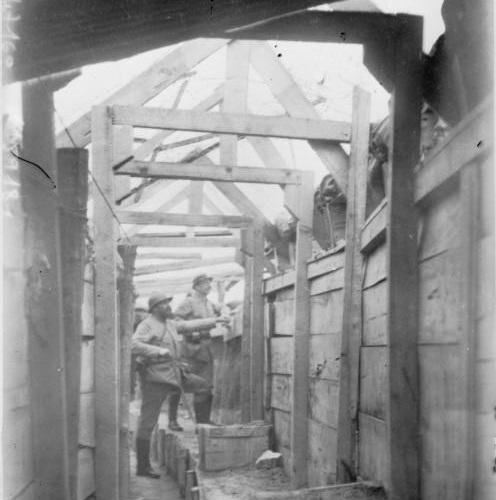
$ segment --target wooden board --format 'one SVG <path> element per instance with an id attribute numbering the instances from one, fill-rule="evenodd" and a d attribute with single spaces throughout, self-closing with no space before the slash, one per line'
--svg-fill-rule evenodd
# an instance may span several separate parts
<path id="1" fill-rule="evenodd" d="M 81 344 L 81 373 L 80 392 L 83 393 L 92 392 L 94 389 L 94 340 L 83 340 Z"/>
<path id="2" fill-rule="evenodd" d="M 77 490 L 77 500 L 85 500 L 91 495 L 95 493 L 95 470 L 94 451 L 89 448 L 81 448 L 78 452 L 78 467 Z"/>
<path id="3" fill-rule="evenodd" d="M 311 335 L 309 349 L 309 376 L 328 380 L 339 381 L 339 373 L 341 353 L 340 345 L 341 341 L 341 337 L 340 333 L 321 335 Z"/>
<path id="4" fill-rule="evenodd" d="M 289 272 L 283 273 L 264 279 L 264 294 L 273 293 L 284 288 L 286 288 L 294 286 L 295 274 L 293 270 Z"/>
<path id="5" fill-rule="evenodd" d="M 420 235 L 419 262 L 420 262 L 452 248 L 460 246 L 460 205 L 457 190 L 453 190 L 437 200 L 436 204 L 431 206 L 422 212 L 421 219 L 423 223 L 422 231 Z"/>
<path id="6" fill-rule="evenodd" d="M 343 302 L 343 290 L 338 290 L 331 292 L 312 296 L 310 300 L 310 332 L 313 334 L 326 334 L 342 332 Z"/>
<path id="7" fill-rule="evenodd" d="M 326 274 L 317 277 L 311 280 L 310 285 L 310 295 L 316 295 L 321 294 L 332 291 L 342 289 L 344 286 L 344 268 L 341 268 Z"/>
<path id="8" fill-rule="evenodd" d="M 270 425 L 239 425 L 216 427 L 199 424 L 198 430 L 199 456 L 200 454 L 199 468 L 203 471 L 212 471 L 223 470 L 235 467 L 240 467 L 253 464 L 256 460 L 264 451 L 268 449 Z"/>
<path id="9" fill-rule="evenodd" d="M 359 412 L 358 417 L 359 421 L 360 437 L 358 446 L 359 450 L 360 462 L 359 475 L 364 479 L 373 481 L 385 485 L 387 474 L 386 425 L 384 421 Z"/>
<path id="10" fill-rule="evenodd" d="M 360 355 L 360 411 L 365 414 L 384 420 L 386 407 L 387 370 L 386 347 L 362 347 Z"/>
<path id="11" fill-rule="evenodd" d="M 150 237 L 136 236 L 131 238 L 130 244 L 141 247 L 168 248 L 185 248 L 192 247 L 196 248 L 201 247 L 237 247 L 241 244 L 239 238 L 233 237 L 209 237 L 201 236 L 186 238 L 188 237 L 174 237 L 158 236 Z"/>
<path id="12" fill-rule="evenodd" d="M 478 268 L 477 283 L 477 295 L 476 299 L 477 307 L 476 315 L 478 319 L 490 315 L 494 312 L 495 286 L 494 282 L 495 270 L 495 242 L 494 235 L 490 235 L 485 237 L 477 242 L 476 247 L 476 259 L 479 264 Z"/>
<path id="13" fill-rule="evenodd" d="M 292 389 L 291 376 L 287 375 L 279 375 L 273 374 L 271 377 L 271 405 L 273 408 L 289 412 L 291 411 Z"/>
<path id="14" fill-rule="evenodd" d="M 463 327 L 460 313 L 462 305 L 461 288 L 462 268 L 459 251 L 450 250 L 419 264 L 419 343 L 451 343 L 460 341 Z"/>
<path id="15" fill-rule="evenodd" d="M 288 375 L 292 374 L 292 355 L 294 342 L 292 337 L 278 337 L 270 339 L 271 365 L 271 373 L 282 374 Z"/>
<path id="16" fill-rule="evenodd" d="M 422 498 L 429 500 L 442 497 L 457 499 L 465 498 L 463 477 L 460 473 L 467 465 L 465 438 L 467 430 L 466 425 L 466 394 L 459 390 L 463 385 L 462 373 L 459 369 L 463 354 L 459 345 L 419 346 L 420 378 L 420 399 L 421 465 L 421 486 Z"/>
<path id="17" fill-rule="evenodd" d="M 274 425 L 274 430 L 276 441 L 276 447 L 284 447 L 288 449 L 290 448 L 290 426 L 291 416 L 289 412 L 274 409 L 272 413 L 273 413 Z"/>
<path id="18" fill-rule="evenodd" d="M 384 242 L 386 237 L 387 215 L 387 201 L 385 198 L 368 218 L 361 231 L 360 243 L 362 252 L 367 253 L 371 252 L 376 246 Z"/>
<path id="19" fill-rule="evenodd" d="M 246 226 L 252 223 L 252 218 L 244 216 L 232 215 L 187 214 L 152 212 L 147 212 L 123 210 L 119 210 L 117 214 L 122 224 L 155 225 L 170 225 L 189 226 L 193 227 L 197 226 L 208 227 L 230 227 L 237 228 Z"/>
<path id="20" fill-rule="evenodd" d="M 99 104 L 108 105 L 120 103 L 144 104 L 160 93 L 193 67 L 228 43 L 229 39 L 196 39 L 182 44 L 159 61 L 155 62 L 143 72 Z M 69 125 L 68 129 L 71 136 L 78 147 L 85 147 L 91 140 L 91 113 L 88 112 Z M 73 147 L 72 143 L 66 132 L 62 131 L 57 136 L 57 147 Z"/>
<path id="21" fill-rule="evenodd" d="M 213 133 L 277 137 L 299 139 L 318 139 L 330 141 L 349 142 L 351 129 L 349 123 L 327 120 L 290 118 L 283 116 L 268 116 L 230 113 L 212 113 L 194 110 L 176 110 L 159 108 L 116 105 L 112 107 L 113 113 L 113 124 L 118 125 L 132 125 L 136 127 L 209 132 Z"/>
<path id="22" fill-rule="evenodd" d="M 342 250 L 340 252 L 327 255 L 323 257 L 313 260 L 308 263 L 308 275 L 309 279 L 315 278 L 322 275 L 329 274 L 338 270 L 344 267 L 345 254 Z"/>
<path id="23" fill-rule="evenodd" d="M 94 336 L 95 332 L 94 299 L 94 284 L 85 280 L 84 285 L 83 297 L 82 316 L 82 332 L 83 336 Z"/>
<path id="24" fill-rule="evenodd" d="M 231 164 L 214 165 L 207 162 L 183 163 L 178 163 L 151 161 L 130 161 L 117 171 L 116 175 L 122 176 L 143 177 L 159 179 L 182 179 L 224 182 L 256 183 L 267 184 L 301 184 L 300 171 L 292 169 L 271 169 L 267 167 L 236 166 Z"/>
<path id="25" fill-rule="evenodd" d="M 363 345 L 386 345 L 388 312 L 387 293 L 387 282 L 383 281 L 363 291 L 363 340 L 362 338 Z"/>
<path id="26" fill-rule="evenodd" d="M 79 433 L 79 444 L 88 447 L 95 447 L 95 393 L 93 392 L 80 394 L 80 410 Z"/>
<path id="27" fill-rule="evenodd" d="M 336 479 L 337 436 L 337 432 L 327 426 L 308 418 L 308 441 L 307 445 L 308 447 L 307 472 L 310 486 L 321 486 L 334 483 Z"/>
<path id="28" fill-rule="evenodd" d="M 329 380 L 317 378 L 311 378 L 309 381 L 309 410 L 308 417 L 337 431 L 338 413 L 338 382 L 333 380 Z"/>
<path id="29" fill-rule="evenodd" d="M 378 247 L 373 251 L 367 255 L 366 267 L 364 284 L 364 288 L 368 288 L 386 279 L 387 277 L 387 250 L 384 244 Z"/>
<path id="30" fill-rule="evenodd" d="M 273 303 L 275 320 L 274 327 L 274 335 L 294 335 L 294 302 L 290 300 L 285 300 L 283 301 L 278 301 Z"/>

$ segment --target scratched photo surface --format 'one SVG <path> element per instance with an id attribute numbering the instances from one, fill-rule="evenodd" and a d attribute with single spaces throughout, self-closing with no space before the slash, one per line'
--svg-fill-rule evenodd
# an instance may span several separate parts
<path id="1" fill-rule="evenodd" d="M 490 0 L 114 0 L 2 0 L 2 138 L 3 221 L 2 450 L 1 498 L 8 500 L 221 500 L 225 499 L 488 500 L 496 498 L 496 342 L 494 334 L 495 275 L 493 135 L 494 8 Z"/>

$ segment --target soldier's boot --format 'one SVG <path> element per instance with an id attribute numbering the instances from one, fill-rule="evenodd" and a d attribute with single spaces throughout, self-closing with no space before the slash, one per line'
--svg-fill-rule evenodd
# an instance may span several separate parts
<path id="1" fill-rule="evenodd" d="M 213 395 L 210 395 L 207 399 L 199 401 L 194 400 L 194 407 L 196 420 L 198 424 L 217 425 L 210 420 L 211 408 L 212 407 Z"/>
<path id="2" fill-rule="evenodd" d="M 150 449 L 150 440 L 148 439 L 137 438 L 136 441 L 137 470 L 137 476 L 142 476 L 156 479 L 161 477 L 160 473 L 156 472 L 151 466 L 149 457 Z"/>
<path id="3" fill-rule="evenodd" d="M 184 431 L 183 427 L 178 423 L 177 418 L 178 408 L 181 396 L 180 393 L 174 393 L 169 396 L 169 405 L 168 418 L 169 422 L 168 424 L 168 428 L 173 431 Z"/>

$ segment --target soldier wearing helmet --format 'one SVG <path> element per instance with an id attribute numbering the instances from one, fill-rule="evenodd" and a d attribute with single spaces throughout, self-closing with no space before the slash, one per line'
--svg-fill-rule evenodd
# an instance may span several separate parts
<path id="1" fill-rule="evenodd" d="M 179 338 L 178 333 L 185 333 L 215 326 L 217 319 L 213 317 L 190 321 L 174 321 L 170 304 L 172 296 L 159 293 L 154 293 L 149 300 L 149 314 L 138 326 L 132 338 L 132 353 L 138 356 L 141 367 L 140 373 L 142 385 L 142 397 L 140 417 L 138 426 L 136 443 L 137 463 L 137 475 L 155 478 L 161 477 L 151 467 L 149 456 L 151 434 L 158 420 L 162 404 L 169 394 L 179 394 L 181 390 L 194 394 L 195 408 L 207 404 L 211 399 L 211 387 L 209 382 L 203 378 L 190 373 L 179 361 Z M 196 415 L 197 423 L 206 423 L 201 412 Z"/>

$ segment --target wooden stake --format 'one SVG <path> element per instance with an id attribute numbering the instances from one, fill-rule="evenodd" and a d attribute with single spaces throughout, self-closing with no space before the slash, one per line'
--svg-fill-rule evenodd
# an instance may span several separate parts
<path id="1" fill-rule="evenodd" d="M 285 206 L 298 220 L 297 224 L 294 302 L 294 325 L 293 382 L 291 408 L 292 414 L 290 434 L 291 450 L 290 458 L 291 462 L 291 477 L 294 488 L 299 488 L 305 485 L 307 481 L 308 430 L 307 421 L 309 355 L 310 307 L 310 290 L 307 272 L 307 263 L 312 254 L 313 189 L 313 172 L 302 172 L 302 186 L 290 186 L 285 189 Z"/>
<path id="2" fill-rule="evenodd" d="M 116 275 L 116 226 L 110 209 L 113 205 L 114 193 L 112 166 L 113 162 L 113 139 L 110 109 L 104 106 L 94 107 L 92 113 L 93 149 L 93 168 L 94 176 L 100 188 L 94 199 L 94 226 L 95 230 L 94 245 L 96 258 L 95 267 L 95 327 L 97 333 L 95 339 L 95 401 L 96 435 L 95 471 L 96 495 L 98 500 L 120 500 L 119 455 L 120 439 L 119 435 L 120 425 L 120 388 L 119 379 L 120 347 L 117 310 Z"/>
<path id="3" fill-rule="evenodd" d="M 57 150 L 57 183 L 61 206 L 60 211 L 63 298 L 64 302 L 65 346 L 65 357 L 66 363 L 65 378 L 67 394 L 67 417 L 70 475 L 71 498 L 77 497 L 79 416 L 79 406 L 81 355 L 82 318 L 81 314 L 83 299 L 85 261 L 86 257 L 85 240 L 87 223 L 86 210 L 88 195 L 88 151 L 84 149 L 76 149 L 66 148 Z"/>
<path id="4" fill-rule="evenodd" d="M 352 133 L 349 176 L 347 184 L 345 267 L 345 273 L 343 321 L 341 344 L 338 427 L 337 462 L 337 482 L 352 482 L 357 473 L 357 419 L 359 391 L 359 358 L 361 342 L 362 320 L 362 274 L 363 260 L 361 252 L 361 236 L 365 215 L 369 137 L 370 105 L 370 95 L 356 86 L 353 92 Z"/>
<path id="5" fill-rule="evenodd" d="M 388 172 L 387 203 L 388 222 L 387 233 L 388 318 L 387 347 L 388 387 L 386 409 L 388 477 L 385 484 L 390 500 L 413 500 L 419 497 L 418 382 L 418 351 L 417 347 L 418 319 L 417 220 L 414 199 L 414 168 L 418 161 L 419 151 L 421 96 L 422 18 L 400 14 L 397 19 L 404 24 L 398 32 L 395 48 L 395 86 L 393 94 L 391 143 L 389 150 L 390 159 Z"/>
<path id="6" fill-rule="evenodd" d="M 130 495 L 129 484 L 130 479 L 129 418 L 129 411 L 131 370 L 131 361 L 130 340 L 133 333 L 134 319 L 134 298 L 133 275 L 136 256 L 136 246 L 119 246 L 119 251 L 123 264 L 123 268 L 119 274 L 118 282 L 119 314 L 120 358 L 120 441 L 119 449 L 120 491 L 120 500 L 128 500 Z"/>
<path id="7" fill-rule="evenodd" d="M 38 169 L 20 160 L 21 193 L 26 224 L 25 233 L 25 265 L 27 277 L 26 292 L 27 307 L 29 372 L 31 377 L 30 396 L 33 448 L 32 461 L 34 485 L 33 497 L 42 500 L 50 500 L 54 498 L 71 498 L 69 479 L 69 458 L 67 416 L 67 394 L 65 376 L 65 336 L 61 263 L 61 240 L 58 201 L 56 194 L 57 176 L 53 116 L 53 95 L 51 86 L 47 84 L 24 84 L 22 89 L 24 126 L 22 158 L 35 162 L 45 171 L 48 178 Z"/>

